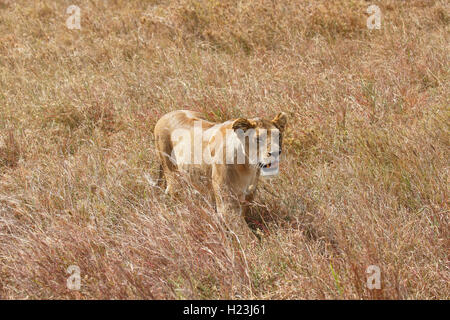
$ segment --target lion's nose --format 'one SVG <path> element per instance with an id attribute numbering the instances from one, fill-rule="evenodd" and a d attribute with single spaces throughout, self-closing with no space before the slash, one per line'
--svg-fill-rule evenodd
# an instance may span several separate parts
<path id="1" fill-rule="evenodd" d="M 275 152 L 271 152 L 270 151 L 269 156 L 281 155 L 281 148 L 279 151 Z"/>

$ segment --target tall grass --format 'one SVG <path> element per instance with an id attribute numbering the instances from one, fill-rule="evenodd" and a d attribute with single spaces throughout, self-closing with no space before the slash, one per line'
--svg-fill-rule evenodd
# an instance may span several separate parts
<path id="1" fill-rule="evenodd" d="M 449 4 L 441 0 L 375 1 L 382 11 L 382 29 L 373 31 L 366 28 L 368 1 L 345 1 L 234 1 L 181 0 L 169 1 L 16 1 L 0 0 L 0 298 L 60 298 L 246 299 L 450 299 L 448 259 L 449 245 L 448 171 L 449 167 Z M 204 112 L 210 120 L 221 121 L 240 116 L 270 117 L 282 110 L 290 115 L 280 176 L 262 182 L 248 222 L 261 235 L 261 240 L 241 246 L 222 229 L 210 200 L 186 186 L 185 200 L 167 197 L 153 182 L 157 176 L 158 161 L 151 132 L 159 117 L 169 111 L 182 108 Z M 81 30 L 68 30 L 66 8 L 73 3 L 81 8 Z M 81 270 L 81 290 L 67 289 L 67 267 L 76 264 Z M 368 265 L 381 267 L 381 289 L 369 290 L 366 285 Z"/>

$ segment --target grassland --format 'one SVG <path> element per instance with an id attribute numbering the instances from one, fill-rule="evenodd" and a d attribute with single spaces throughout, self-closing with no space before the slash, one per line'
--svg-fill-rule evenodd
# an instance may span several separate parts
<path id="1" fill-rule="evenodd" d="M 368 1 L 233 0 L 110 1 L 50 1 L 0 0 L 0 299 L 130 299 L 450 299 L 449 248 L 449 74 L 449 2 L 442 0 L 374 1 L 382 11 L 381 29 L 369 30 L 366 26 Z M 281 175 L 262 184 L 248 223 L 258 229 L 262 239 L 241 247 L 231 240 L 218 222 L 212 205 L 186 187 L 186 201 L 167 198 L 153 183 L 159 169 L 151 131 L 159 116 L 176 108 L 202 111 L 210 120 L 221 121 L 240 116 L 270 117 L 282 110 L 290 116 Z M 73 4 L 81 8 L 81 30 L 66 28 L 66 8 Z M 69 265 L 78 265 L 81 271 L 81 290 L 69 290 L 66 286 Z M 368 265 L 378 265 L 381 271 L 381 290 L 366 288 Z"/>

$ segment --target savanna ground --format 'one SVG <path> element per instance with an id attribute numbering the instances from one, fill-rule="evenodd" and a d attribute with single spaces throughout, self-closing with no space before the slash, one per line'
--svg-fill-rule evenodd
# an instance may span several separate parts
<path id="1" fill-rule="evenodd" d="M 449 167 L 449 3 L 444 0 L 328 1 L 208 0 L 140 1 L 24 1 L 0 0 L 0 298 L 155 299 L 243 299 L 450 299 L 448 171 Z M 153 183 L 158 173 L 158 161 L 154 149 L 152 128 L 160 116 L 176 108 L 202 111 L 210 120 L 223 121 L 240 116 L 268 118 L 283 110 L 290 117 L 284 143 L 284 155 L 280 176 L 262 182 L 249 222 L 261 235 L 261 239 L 241 248 L 219 224 L 212 205 L 186 187 L 186 201 L 168 198 Z M 369 30 L 366 25 L 368 5 L 377 4 L 382 12 L 381 29 Z M 81 8 L 81 30 L 66 28 L 66 9 L 72 4 Z M 77 265 L 82 273 L 80 291 L 67 289 L 68 266 Z M 368 290 L 366 283 L 370 264 L 381 268 L 381 289 Z"/>

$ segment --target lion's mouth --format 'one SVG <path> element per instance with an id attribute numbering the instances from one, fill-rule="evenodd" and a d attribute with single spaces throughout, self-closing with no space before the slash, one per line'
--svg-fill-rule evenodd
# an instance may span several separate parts
<path id="1" fill-rule="evenodd" d="M 277 161 L 272 161 L 274 162 L 264 163 L 260 163 L 259 166 L 261 170 L 262 175 L 273 175 L 278 174 L 279 164 L 279 162 Z"/>
<path id="2" fill-rule="evenodd" d="M 278 167 L 278 162 L 273 162 L 275 163 L 269 163 L 264 165 L 263 163 L 261 166 L 261 168 L 267 169 L 272 168 Z"/>

